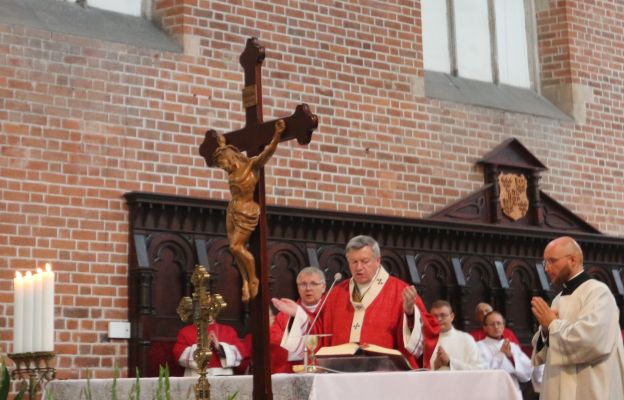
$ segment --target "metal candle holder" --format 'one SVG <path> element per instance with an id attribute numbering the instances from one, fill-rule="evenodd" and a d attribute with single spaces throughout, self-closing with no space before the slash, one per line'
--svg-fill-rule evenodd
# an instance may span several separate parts
<path id="1" fill-rule="evenodd" d="M 21 380 L 23 385 L 28 381 L 28 385 L 29 398 L 33 399 L 39 387 L 43 391 L 48 382 L 56 378 L 56 369 L 52 366 L 55 356 L 55 352 L 28 352 L 24 353 L 12 353 L 7 355 L 15 363 L 15 368 L 11 373 L 12 380 Z"/>

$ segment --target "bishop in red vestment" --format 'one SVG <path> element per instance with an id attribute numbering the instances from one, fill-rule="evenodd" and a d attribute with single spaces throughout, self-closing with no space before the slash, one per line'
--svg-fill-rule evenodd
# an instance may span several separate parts
<path id="1" fill-rule="evenodd" d="M 311 333 L 332 334 L 323 341 L 323 345 L 337 345 L 351 342 L 365 344 L 372 344 L 400 350 L 414 368 L 418 368 L 415 358 L 424 355 L 425 365 L 428 369 L 428 362 L 436 345 L 440 327 L 437 320 L 428 313 L 415 288 L 396 278 L 390 276 L 382 266 L 379 245 L 375 240 L 367 236 L 357 236 L 349 241 L 346 247 L 346 254 L 352 278 L 337 285 L 328 297 L 327 302 L 320 315 L 316 325 L 312 327 Z M 288 339 L 281 344 L 290 351 L 300 345 L 302 335 L 308 331 L 310 321 L 295 303 L 286 299 L 273 299 L 273 304 L 282 311 L 295 317 Z"/>

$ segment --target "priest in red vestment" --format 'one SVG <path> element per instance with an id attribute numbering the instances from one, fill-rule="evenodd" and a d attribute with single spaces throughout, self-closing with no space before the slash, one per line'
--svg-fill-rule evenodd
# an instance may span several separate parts
<path id="1" fill-rule="evenodd" d="M 279 312 L 271 326 L 270 331 L 271 363 L 271 369 L 272 373 L 293 373 L 292 367 L 296 364 L 300 364 L 303 357 L 303 346 L 293 351 L 289 351 L 281 347 L 281 343 L 291 318 L 287 313 Z M 319 268 L 313 267 L 305 267 L 298 273 L 296 281 L 300 299 L 297 302 L 306 313 L 309 319 L 313 320 L 326 287 L 324 273 Z"/>
<path id="2" fill-rule="evenodd" d="M 209 362 L 208 369 L 208 375 L 233 375 L 233 368 L 239 366 L 244 357 L 248 357 L 247 351 L 241 340 L 234 329 L 227 325 L 211 322 L 208 326 L 208 333 L 209 345 L 212 350 L 212 356 Z M 193 354 L 197 346 L 198 338 L 196 325 L 187 325 L 180 330 L 178 334 L 177 340 L 173 348 L 174 356 L 181 366 L 185 368 L 185 372 L 184 376 L 193 376 L 198 374 L 197 365 L 193 358 Z"/>
<path id="3" fill-rule="evenodd" d="M 273 299 L 273 304 L 281 311 L 295 317 L 291 328 L 282 344 L 287 349 L 291 350 L 300 345 L 302 335 L 308 332 L 330 334 L 321 344 L 332 346 L 350 342 L 364 344 L 371 344 L 400 350 L 414 368 L 418 367 L 416 360 L 420 355 L 424 355 L 425 367 L 429 367 L 428 362 L 436 345 L 440 327 L 437 320 L 429 314 L 414 287 L 388 274 L 381 264 L 381 257 L 379 245 L 372 237 L 361 235 L 350 240 L 346 247 L 346 256 L 352 277 L 338 284 L 328 296 L 325 306 L 320 312 L 317 324 L 310 329 L 311 319 L 290 299 Z"/>

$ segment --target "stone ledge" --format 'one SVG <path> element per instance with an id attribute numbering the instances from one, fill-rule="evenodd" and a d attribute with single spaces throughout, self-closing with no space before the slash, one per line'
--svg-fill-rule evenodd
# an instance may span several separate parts
<path id="1" fill-rule="evenodd" d="M 572 118 L 554 105 L 544 97 L 531 90 L 505 85 L 497 85 L 490 83 L 452 76 L 444 73 L 429 71 L 425 71 L 425 92 L 427 97 L 491 108 L 572 122 Z"/>
<path id="2" fill-rule="evenodd" d="M 48 31 L 63 33 L 130 45 L 135 47 L 174 52 L 181 52 L 181 47 L 164 32 L 153 23 L 146 19 L 88 7 L 84 8 L 76 4 L 60 1 L 38 0 L 0 0 L 0 23 L 15 25 L 24 25 Z"/>

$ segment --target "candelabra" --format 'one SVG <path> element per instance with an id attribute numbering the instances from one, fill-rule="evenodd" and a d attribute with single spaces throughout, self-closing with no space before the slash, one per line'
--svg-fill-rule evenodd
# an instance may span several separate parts
<path id="1" fill-rule="evenodd" d="M 191 279 L 194 287 L 194 291 L 192 297 L 183 297 L 180 302 L 177 308 L 177 312 L 181 319 L 186 322 L 192 321 L 197 330 L 198 344 L 193 356 L 199 370 L 199 377 L 198 382 L 195 387 L 195 398 L 198 400 L 206 400 L 210 399 L 210 386 L 206 377 L 207 373 L 208 364 L 212 356 L 211 347 L 209 343 L 207 332 L 208 324 L 213 321 L 223 308 L 227 306 L 221 295 L 217 294 L 211 295 L 208 289 L 208 282 L 210 275 L 203 266 L 197 265 Z"/>
<path id="2" fill-rule="evenodd" d="M 23 382 L 22 384 L 28 384 L 29 399 L 34 399 L 39 387 L 43 391 L 48 382 L 54 379 L 56 375 L 56 369 L 52 366 L 55 356 L 55 352 L 27 352 L 25 353 L 16 353 L 8 354 L 8 357 L 15 363 L 15 368 L 11 373 L 12 380 L 19 380 Z"/>

